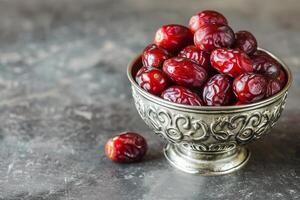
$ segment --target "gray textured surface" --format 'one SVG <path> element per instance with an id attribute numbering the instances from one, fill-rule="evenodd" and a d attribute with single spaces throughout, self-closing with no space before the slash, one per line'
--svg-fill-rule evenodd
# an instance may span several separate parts
<path id="1" fill-rule="evenodd" d="M 244 0 L 210 1 L 166 1 L 128 0 L 124 1 L 102 0 L 1 0 L 0 5 L 0 176 L 0 199 L 93 199 L 97 200 L 140 199 L 277 199 L 300 199 L 300 125 L 299 121 L 300 75 L 300 23 L 300 2 L 296 0 L 282 1 L 248 1 Z M 274 52 L 290 66 L 294 74 L 294 82 L 289 95 L 286 109 L 278 124 L 268 136 L 250 146 L 253 154 L 249 164 L 242 170 L 234 174 L 217 177 L 201 177 L 184 174 L 169 166 L 161 152 L 163 142 L 150 131 L 138 116 L 133 105 L 125 72 L 127 62 L 148 43 L 152 40 L 154 32 L 162 23 L 185 23 L 194 12 L 207 8 L 219 10 L 226 15 L 235 30 L 244 29 L 251 30 L 256 36 L 261 46 Z M 124 130 L 140 131 L 148 140 L 150 148 L 144 162 L 128 165 L 118 165 L 107 160 L 103 152 L 103 145 L 108 138 Z"/>

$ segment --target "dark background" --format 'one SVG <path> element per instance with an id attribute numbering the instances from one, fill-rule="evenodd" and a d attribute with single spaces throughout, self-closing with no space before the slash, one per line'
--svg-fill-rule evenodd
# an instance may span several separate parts
<path id="1" fill-rule="evenodd" d="M 1 0 L 0 5 L 0 199 L 52 199 L 93 199 L 97 200 L 140 199 L 190 199 L 300 199 L 300 125 L 299 121 L 300 77 L 300 0 L 272 0 L 268 1 L 254 0 L 214 0 L 200 1 L 160 0 L 156 1 L 138 0 Z M 234 30 L 246 29 L 254 33 L 261 47 L 268 49 L 286 62 L 294 73 L 294 82 L 289 94 L 286 108 L 277 125 L 267 137 L 250 145 L 253 154 L 247 166 L 242 170 L 232 174 L 218 177 L 202 177 L 185 174 L 171 167 L 164 158 L 161 152 L 163 141 L 152 133 L 138 116 L 133 104 L 125 71 L 127 63 L 152 40 L 155 32 L 162 24 L 173 23 L 187 24 L 191 15 L 203 9 L 216 9 L 226 16 Z M 108 161 L 103 152 L 103 146 L 108 138 L 124 130 L 138 131 L 147 138 L 150 148 L 145 160 L 140 163 L 128 165 L 119 165 Z"/>

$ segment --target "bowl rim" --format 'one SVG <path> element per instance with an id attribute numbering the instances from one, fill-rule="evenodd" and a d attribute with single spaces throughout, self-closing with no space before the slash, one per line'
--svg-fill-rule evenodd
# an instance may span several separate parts
<path id="1" fill-rule="evenodd" d="M 258 47 L 258 50 L 260 50 L 266 53 L 273 58 L 278 62 L 281 64 L 285 71 L 288 79 L 283 89 L 275 95 L 265 99 L 264 100 L 253 103 L 241 105 L 219 106 L 195 106 L 180 104 L 172 102 L 165 100 L 146 91 L 139 87 L 132 75 L 132 70 L 134 67 L 136 63 L 141 57 L 142 53 L 139 53 L 134 59 L 130 61 L 127 67 L 127 75 L 129 80 L 134 88 L 145 97 L 153 102 L 161 104 L 161 105 L 176 108 L 186 109 L 190 110 L 199 111 L 221 111 L 238 110 L 251 109 L 264 106 L 270 104 L 274 102 L 280 98 L 287 92 L 291 85 L 293 78 L 290 70 L 286 63 L 281 60 L 275 55 L 269 51 L 265 49 Z"/>

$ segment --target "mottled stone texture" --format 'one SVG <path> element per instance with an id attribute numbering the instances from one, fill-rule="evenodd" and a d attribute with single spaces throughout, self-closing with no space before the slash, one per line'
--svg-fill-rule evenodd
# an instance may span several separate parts
<path id="1" fill-rule="evenodd" d="M 0 6 L 0 199 L 10 200 L 29 199 L 33 200 L 48 199 L 118 200 L 155 199 L 189 200 L 200 199 L 300 199 L 300 110 L 299 106 L 300 92 L 300 36 L 300 2 L 296 0 L 283 1 L 279 0 L 262 1 L 258 0 L 195 1 L 167 0 L 152 1 L 142 0 L 1 0 Z M 294 74 L 294 82 L 289 94 L 286 110 L 277 125 L 267 137 L 251 145 L 252 157 L 248 165 L 241 171 L 228 175 L 216 177 L 202 177 L 185 174 L 171 167 L 164 158 L 161 152 L 163 141 L 152 133 L 139 117 L 133 105 L 128 82 L 125 72 L 127 63 L 148 43 L 152 41 L 155 30 L 163 23 L 187 23 L 189 16 L 201 9 L 216 9 L 224 13 L 235 30 L 246 29 L 252 31 L 257 37 L 260 46 L 269 49 L 285 61 L 291 68 Z M 127 165 L 118 165 L 107 160 L 103 152 L 103 145 L 108 138 L 124 130 L 140 131 L 148 140 L 150 148 L 144 162 Z"/>

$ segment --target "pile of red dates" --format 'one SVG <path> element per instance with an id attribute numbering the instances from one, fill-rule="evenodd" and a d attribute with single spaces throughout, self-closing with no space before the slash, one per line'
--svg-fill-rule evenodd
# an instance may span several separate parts
<path id="1" fill-rule="evenodd" d="M 229 25 L 227 19 L 221 14 L 215 11 L 205 10 L 191 17 L 188 27 L 176 24 L 164 25 L 158 29 L 155 35 L 153 44 L 149 44 L 144 50 L 142 54 L 142 61 L 143 65 L 137 73 L 135 77 L 136 81 L 141 88 L 154 95 L 159 96 L 163 99 L 176 103 L 195 106 L 219 106 L 240 105 L 253 103 L 272 96 L 280 91 L 284 86 L 286 82 L 286 74 L 280 63 L 266 53 L 257 49 L 257 40 L 249 31 L 239 31 L 235 33 Z"/>
<path id="2" fill-rule="evenodd" d="M 235 33 L 230 27 L 226 18 L 221 14 L 215 11 L 206 10 L 192 16 L 189 22 L 189 27 L 175 24 L 165 25 L 159 28 L 155 34 L 154 43 L 147 46 L 144 50 L 142 56 L 142 61 L 143 65 L 137 73 L 135 77 L 137 84 L 146 91 L 163 99 L 176 103 L 195 106 L 219 106 L 240 105 L 253 103 L 272 96 L 280 91 L 286 83 L 286 74 L 280 63 L 266 53 L 257 49 L 257 42 L 255 37 L 248 31 L 239 31 Z M 124 132 L 108 140 L 105 146 L 105 153 L 109 159 L 118 162 L 125 163 L 136 162 L 142 160 L 146 153 L 148 148 L 145 138 L 138 134 L 133 132 Z"/>

